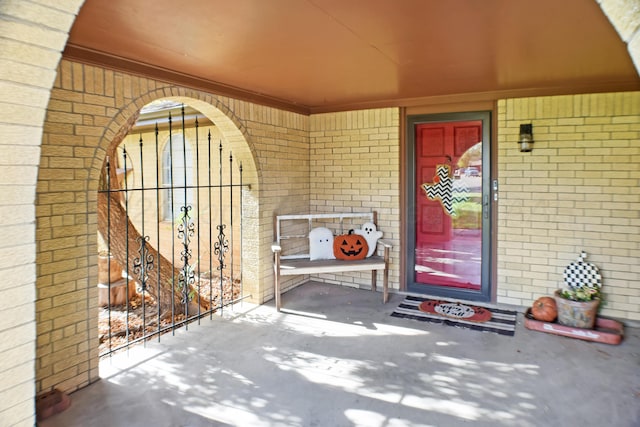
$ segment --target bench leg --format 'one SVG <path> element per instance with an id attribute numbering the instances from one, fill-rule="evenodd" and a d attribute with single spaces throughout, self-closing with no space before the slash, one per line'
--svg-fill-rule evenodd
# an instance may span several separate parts
<path id="1" fill-rule="evenodd" d="M 385 268 L 383 272 L 383 304 L 388 302 L 389 295 L 388 292 L 388 280 L 389 272 L 390 252 L 389 247 L 385 247 L 384 254 Z"/>
<path id="2" fill-rule="evenodd" d="M 388 289 L 388 268 L 384 268 L 386 269 L 383 272 L 383 303 L 387 303 L 389 298 Z"/>
<path id="3" fill-rule="evenodd" d="M 371 290 L 375 292 L 377 289 L 377 282 L 376 284 L 377 276 L 377 270 L 372 270 L 372 271 Z"/>
<path id="4" fill-rule="evenodd" d="M 280 283 L 279 276 L 276 272 L 275 285 L 275 291 L 274 289 L 275 295 L 275 303 L 277 311 L 281 311 L 281 304 Z"/>
<path id="5" fill-rule="evenodd" d="M 279 312 L 281 309 L 281 301 L 280 278 L 280 263 L 279 254 L 276 254 L 274 265 L 274 286 L 275 302 L 276 310 Z"/>

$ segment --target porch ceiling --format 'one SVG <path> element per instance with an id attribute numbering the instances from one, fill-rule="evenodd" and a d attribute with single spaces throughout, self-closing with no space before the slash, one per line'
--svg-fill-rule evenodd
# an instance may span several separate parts
<path id="1" fill-rule="evenodd" d="M 485 98 L 640 89 L 640 80 L 624 44 L 595 0 L 400 0 L 191 0 L 184 2 L 169 0 L 86 0 L 71 31 L 65 57 L 143 74 L 153 77 L 306 113 L 384 106 L 403 106 Z"/>

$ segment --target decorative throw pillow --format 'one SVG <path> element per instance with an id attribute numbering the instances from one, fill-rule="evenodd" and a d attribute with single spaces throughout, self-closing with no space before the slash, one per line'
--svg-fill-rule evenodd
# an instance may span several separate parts
<path id="1" fill-rule="evenodd" d="M 377 245 L 377 241 L 381 238 L 383 233 L 381 231 L 377 231 L 375 224 L 371 222 L 367 222 L 363 224 L 362 229 L 353 230 L 355 233 L 361 235 L 366 239 L 368 246 L 368 251 L 366 257 L 370 257 L 375 251 Z"/>
<path id="2" fill-rule="evenodd" d="M 309 237 L 310 260 L 335 259 L 333 251 L 334 236 L 331 230 L 325 227 L 318 227 L 310 230 Z"/>
<path id="3" fill-rule="evenodd" d="M 354 230 L 350 230 L 348 234 L 339 235 L 335 237 L 333 244 L 333 252 L 336 259 L 345 260 L 358 260 L 366 258 L 369 248 L 366 239 L 362 236 L 354 233 Z"/>

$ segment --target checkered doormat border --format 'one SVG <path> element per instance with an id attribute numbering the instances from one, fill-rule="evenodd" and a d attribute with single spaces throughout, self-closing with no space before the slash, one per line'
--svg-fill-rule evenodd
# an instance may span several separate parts
<path id="1" fill-rule="evenodd" d="M 460 327 L 469 329 L 496 333 L 501 335 L 512 336 L 515 334 L 517 315 L 517 311 L 506 310 L 489 307 L 484 307 L 492 313 L 491 320 L 481 323 L 459 319 L 455 319 L 436 314 L 424 312 L 419 309 L 420 304 L 425 301 L 429 301 L 432 299 L 412 296 L 407 296 L 393 312 L 390 316 L 401 318 L 407 318 L 420 321 L 424 321 Z"/>

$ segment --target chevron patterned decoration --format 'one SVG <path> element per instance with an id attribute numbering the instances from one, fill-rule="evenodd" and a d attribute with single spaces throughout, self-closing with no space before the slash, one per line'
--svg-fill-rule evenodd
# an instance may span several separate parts
<path id="1" fill-rule="evenodd" d="M 453 208 L 453 179 L 450 166 L 445 164 L 436 165 L 436 175 L 433 180 L 432 184 L 423 183 L 422 187 L 425 192 L 427 197 L 431 200 L 439 200 L 441 203 L 446 214 L 455 218 L 456 214 Z"/>

